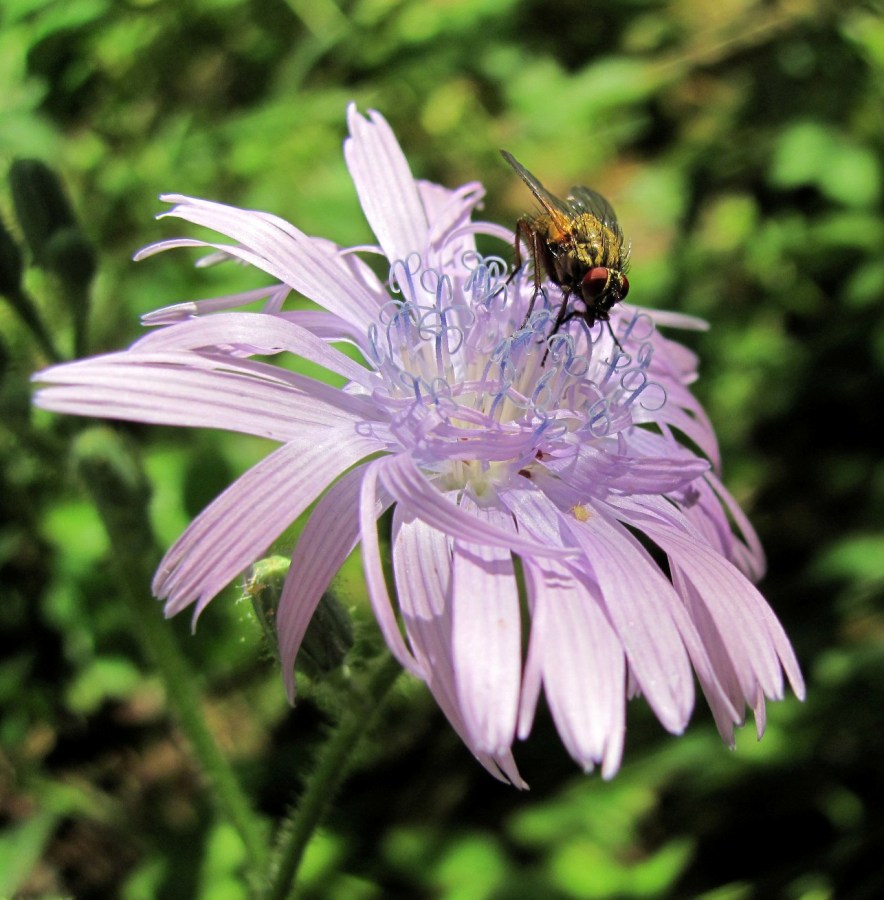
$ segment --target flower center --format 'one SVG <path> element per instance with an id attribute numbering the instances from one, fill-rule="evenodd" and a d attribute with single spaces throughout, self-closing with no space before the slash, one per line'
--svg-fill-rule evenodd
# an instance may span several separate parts
<path id="1" fill-rule="evenodd" d="M 654 325 L 647 314 L 616 310 L 611 325 L 600 322 L 591 327 L 576 317 L 560 333 L 550 334 L 558 311 L 548 300 L 559 288 L 549 287 L 533 298 L 533 279 L 507 276 L 507 265 L 498 258 L 469 253 L 445 271 L 425 265 L 416 254 L 391 265 L 389 285 L 394 298 L 383 308 L 379 321 L 369 332 L 369 359 L 383 381 L 374 398 L 388 410 L 396 438 L 450 489 L 470 484 L 477 495 L 517 472 L 525 475 L 543 454 L 574 453 L 580 445 L 610 441 L 622 430 L 652 417 L 666 402 L 664 387 L 651 379 Z M 615 341 L 613 324 L 623 331 Z"/>

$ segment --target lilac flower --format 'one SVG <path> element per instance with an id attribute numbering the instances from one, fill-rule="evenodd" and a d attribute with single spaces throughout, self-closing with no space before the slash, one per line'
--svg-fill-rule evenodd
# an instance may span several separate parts
<path id="1" fill-rule="evenodd" d="M 471 219 L 484 191 L 474 182 L 453 191 L 415 179 L 386 121 L 373 111 L 366 119 L 350 108 L 345 157 L 378 247 L 344 248 L 305 234 L 275 216 L 172 194 L 167 214 L 222 234 L 229 240 L 168 239 L 143 250 L 140 257 L 173 247 L 200 247 L 269 272 L 277 283 L 258 291 L 169 307 L 145 318 L 155 329 L 128 349 L 42 371 L 36 403 L 57 412 L 166 424 L 222 428 L 270 438 L 281 444 L 199 515 L 164 557 L 152 586 L 170 616 L 193 604 L 195 616 L 315 501 L 294 553 L 277 617 L 287 691 L 294 696 L 293 662 L 315 606 L 349 553 L 360 543 L 371 604 L 386 642 L 405 668 L 426 682 L 461 739 L 492 774 L 523 787 L 510 748 L 531 729 L 541 687 L 567 750 L 582 767 L 612 777 L 622 760 L 626 700 L 641 692 L 667 730 L 682 732 L 694 705 L 694 673 L 728 744 L 750 706 L 762 735 L 766 698 L 782 698 L 784 671 L 799 697 L 805 689 L 793 651 L 777 619 L 752 583 L 764 572 L 763 554 L 751 526 L 715 474 L 719 463 L 714 430 L 688 387 L 697 374 L 691 352 L 661 335 L 656 326 L 703 327 L 688 317 L 618 305 L 608 327 L 575 320 L 550 337 L 561 292 L 548 284 L 525 322 L 534 291 L 532 278 L 508 278 L 506 264 L 476 252 L 477 233 L 511 242 L 510 230 Z M 300 356 L 338 377 L 340 388 L 256 358 L 285 353 Z M 385 579 L 376 520 L 391 506 L 395 605 Z M 380 253 L 388 261 L 389 279 L 379 280 L 356 251 Z M 282 310 L 291 290 L 316 303 L 318 311 Z M 266 301 L 261 313 L 227 311 L 256 300 Z M 357 347 L 365 363 L 351 360 L 333 342 Z M 521 604 L 527 604 L 530 633 L 522 635 Z M 666 555 L 668 572 L 651 555 L 653 546 Z"/>

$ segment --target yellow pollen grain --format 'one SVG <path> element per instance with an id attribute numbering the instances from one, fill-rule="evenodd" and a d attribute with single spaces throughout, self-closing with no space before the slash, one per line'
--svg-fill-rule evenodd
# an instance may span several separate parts
<path id="1" fill-rule="evenodd" d="M 592 516 L 592 511 L 584 505 L 576 505 L 572 507 L 570 511 L 579 522 L 587 522 Z"/>

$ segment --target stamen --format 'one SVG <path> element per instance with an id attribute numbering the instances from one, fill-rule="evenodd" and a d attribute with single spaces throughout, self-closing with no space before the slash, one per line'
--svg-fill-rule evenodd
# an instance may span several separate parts
<path id="1" fill-rule="evenodd" d="M 388 409 L 397 439 L 436 460 L 435 468 L 446 481 L 479 478 L 487 489 L 495 479 L 531 469 L 540 448 L 561 460 L 572 456 L 581 442 L 597 442 L 617 436 L 666 404 L 666 392 L 652 377 L 654 323 L 647 314 L 636 312 L 628 321 L 613 314 L 622 336 L 609 336 L 600 322 L 590 327 L 578 316 L 550 335 L 557 316 L 546 291 L 517 278 L 507 281 L 507 268 L 503 260 L 469 251 L 441 268 L 426 266 L 417 253 L 392 264 L 388 282 L 395 297 L 380 310 L 379 321 L 368 330 L 368 356 L 386 385 L 375 396 Z M 533 299 L 535 308 L 519 327 L 513 313 L 529 308 Z M 495 466 L 479 465 L 477 460 L 493 461 Z"/>

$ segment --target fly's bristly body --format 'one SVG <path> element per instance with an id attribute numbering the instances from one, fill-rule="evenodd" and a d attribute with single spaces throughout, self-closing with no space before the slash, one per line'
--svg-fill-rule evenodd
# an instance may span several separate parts
<path id="1" fill-rule="evenodd" d="M 525 319 L 530 317 L 544 275 L 562 290 L 563 298 L 553 329 L 553 335 L 569 320 L 580 317 L 589 327 L 599 321 L 608 321 L 611 309 L 627 295 L 630 286 L 625 274 L 628 262 L 629 249 L 613 208 L 602 195 L 585 186 L 573 186 L 564 200 L 555 196 L 507 151 L 501 150 L 503 157 L 523 180 L 541 205 L 543 211 L 520 217 L 517 222 L 514 243 L 514 275 L 523 264 L 521 243 L 525 242 L 533 262 L 536 293 Z"/>

